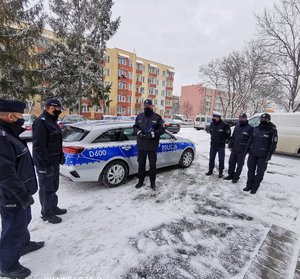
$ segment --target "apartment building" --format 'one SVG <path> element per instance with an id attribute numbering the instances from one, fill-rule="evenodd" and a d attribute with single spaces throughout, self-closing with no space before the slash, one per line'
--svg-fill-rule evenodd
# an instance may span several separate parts
<path id="1" fill-rule="evenodd" d="M 222 93 L 218 90 L 205 87 L 200 84 L 195 85 L 189 85 L 181 87 L 180 108 L 180 113 L 185 115 L 192 120 L 196 115 L 200 114 L 207 115 L 211 115 L 213 111 L 218 111 L 223 113 L 220 96 Z"/>
<path id="2" fill-rule="evenodd" d="M 107 48 L 106 53 L 104 71 L 105 76 L 104 85 L 111 84 L 111 87 L 109 107 L 105 113 L 112 115 L 126 115 L 124 116 L 136 115 L 142 111 L 143 111 L 143 101 L 148 98 L 152 100 L 155 107 L 155 111 L 165 118 L 170 118 L 172 114 L 172 110 L 174 71 L 174 67 L 140 57 L 135 54 L 137 53 L 130 52 L 117 48 Z"/>

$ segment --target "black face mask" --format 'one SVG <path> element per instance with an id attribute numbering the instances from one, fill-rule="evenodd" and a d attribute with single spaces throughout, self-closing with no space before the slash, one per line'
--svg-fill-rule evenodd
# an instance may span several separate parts
<path id="1" fill-rule="evenodd" d="M 212 119 L 212 122 L 216 123 L 217 122 L 216 119 Z"/>
<path id="2" fill-rule="evenodd" d="M 239 123 L 241 126 L 246 125 L 247 121 L 243 120 L 239 120 Z"/>
<path id="3" fill-rule="evenodd" d="M 268 123 L 269 122 L 265 120 L 261 120 L 260 123 L 261 125 L 266 126 Z"/>
<path id="4" fill-rule="evenodd" d="M 14 124 L 20 127 L 22 127 L 24 125 L 25 121 L 26 120 L 22 118 L 18 118 L 17 121 L 14 122 Z"/>
<path id="5" fill-rule="evenodd" d="M 53 111 L 55 120 L 57 120 L 59 116 L 62 112 L 61 110 L 55 110 Z"/>
<path id="6" fill-rule="evenodd" d="M 145 116 L 147 117 L 153 114 L 153 109 L 149 107 L 145 107 L 144 110 Z"/>

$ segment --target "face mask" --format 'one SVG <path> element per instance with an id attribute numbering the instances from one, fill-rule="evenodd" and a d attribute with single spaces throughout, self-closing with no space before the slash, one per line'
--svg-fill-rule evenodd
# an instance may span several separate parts
<path id="1" fill-rule="evenodd" d="M 239 124 L 241 125 L 245 125 L 246 124 L 246 120 L 239 120 Z"/>
<path id="2" fill-rule="evenodd" d="M 60 110 L 55 110 L 53 111 L 55 119 L 58 119 L 59 115 L 63 112 Z"/>
<path id="3" fill-rule="evenodd" d="M 146 116 L 150 116 L 153 112 L 153 109 L 149 107 L 145 107 L 144 110 L 144 112 Z"/>
<path id="4" fill-rule="evenodd" d="M 25 121 L 26 120 L 22 118 L 18 118 L 17 121 L 14 122 L 15 125 L 22 127 L 24 125 Z"/>
<path id="5" fill-rule="evenodd" d="M 216 123 L 216 119 L 212 119 L 213 122 Z"/>
<path id="6" fill-rule="evenodd" d="M 261 125 L 267 125 L 268 123 L 268 121 L 264 120 L 262 120 L 260 121 Z"/>

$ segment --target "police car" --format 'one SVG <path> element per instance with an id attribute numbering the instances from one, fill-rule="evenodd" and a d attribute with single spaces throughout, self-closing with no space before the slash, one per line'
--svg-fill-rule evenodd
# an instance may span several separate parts
<path id="1" fill-rule="evenodd" d="M 133 122 L 96 121 L 84 123 L 83 122 L 69 126 L 63 133 L 63 149 L 66 161 L 64 165 L 60 168 L 61 175 L 75 181 L 101 181 L 110 186 L 117 186 L 125 182 L 128 176 L 134 174 L 138 173 L 138 167 L 137 156 L 138 152 L 136 144 L 136 136 L 133 129 Z M 157 168 L 167 167 L 173 165 L 179 165 L 184 168 L 189 167 L 194 159 L 195 151 L 195 144 L 189 140 L 175 136 L 166 131 L 160 138 L 160 144 L 157 151 Z"/>

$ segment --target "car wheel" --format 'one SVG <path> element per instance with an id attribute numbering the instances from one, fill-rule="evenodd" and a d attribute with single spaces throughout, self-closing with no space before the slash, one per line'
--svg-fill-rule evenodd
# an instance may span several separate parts
<path id="1" fill-rule="evenodd" d="M 118 186 L 124 183 L 126 180 L 128 176 L 128 168 L 126 164 L 122 161 L 118 160 L 119 161 L 114 161 L 108 164 L 104 169 L 102 173 L 102 180 L 107 186 L 112 187 Z"/>
<path id="2" fill-rule="evenodd" d="M 194 158 L 194 152 L 190 149 L 186 149 L 188 150 L 185 150 L 181 156 L 179 163 L 179 164 L 182 168 L 186 168 L 190 166 Z"/>

